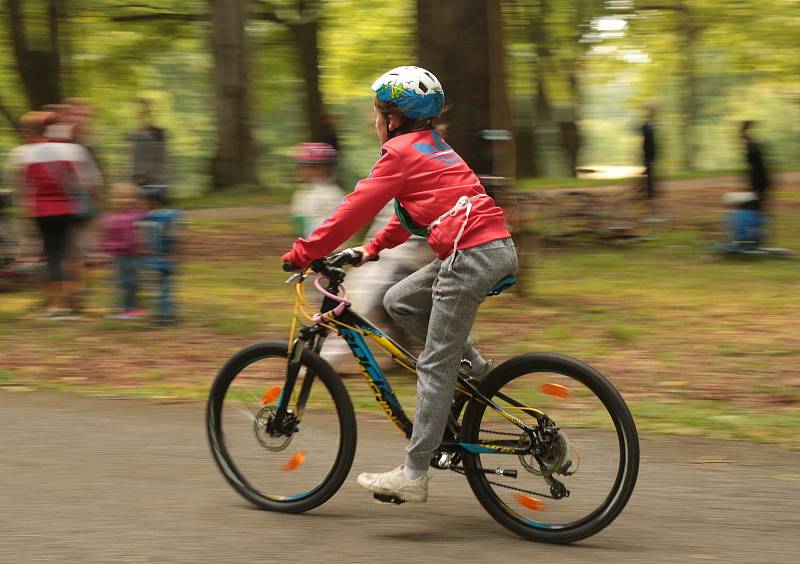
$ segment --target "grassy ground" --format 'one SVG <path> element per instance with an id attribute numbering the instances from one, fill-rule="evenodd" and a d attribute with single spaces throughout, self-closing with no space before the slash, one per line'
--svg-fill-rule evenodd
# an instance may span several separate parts
<path id="1" fill-rule="evenodd" d="M 534 293 L 526 300 L 512 293 L 485 302 L 475 332 L 483 350 L 500 359 L 531 350 L 563 352 L 583 359 L 607 374 L 629 400 L 642 430 L 774 441 L 800 449 L 800 299 L 800 260 L 721 260 L 709 254 L 710 226 L 718 219 L 721 188 L 673 191 L 667 198 L 682 226 L 659 240 L 633 244 L 586 242 L 539 249 L 528 276 Z M 279 211 L 265 216 L 228 218 L 222 213 L 190 220 L 178 287 L 183 319 L 176 327 L 158 328 L 147 323 L 105 320 L 115 298 L 105 265 L 93 269 L 88 314 L 77 322 L 39 321 L 33 310 L 40 296 L 35 287 L 0 294 L 0 386 L 68 389 L 84 393 L 203 398 L 216 371 L 233 352 L 256 339 L 286 339 L 292 294 L 279 267 L 279 255 L 292 243 L 286 218 Z M 797 248 L 800 237 L 800 186 L 786 186 L 778 195 L 773 244 Z M 376 407 L 368 388 L 359 376 L 348 384 L 358 407 Z M 413 405 L 413 381 L 407 374 L 393 373 L 401 397 Z"/>

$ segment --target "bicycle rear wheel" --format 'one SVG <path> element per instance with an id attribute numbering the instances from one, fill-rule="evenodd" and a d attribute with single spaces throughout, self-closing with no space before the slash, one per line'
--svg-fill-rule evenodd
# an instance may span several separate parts
<path id="1" fill-rule="evenodd" d="M 593 535 L 611 523 L 625 506 L 632 493 L 638 472 L 639 454 L 638 437 L 633 419 L 621 396 L 601 374 L 580 361 L 556 354 L 528 354 L 511 359 L 494 370 L 481 385 L 481 391 L 510 414 L 537 430 L 544 439 L 533 438 L 495 410 L 477 401 L 470 401 L 462 425 L 461 440 L 472 445 L 504 444 L 528 449 L 525 455 L 501 454 L 479 446 L 472 447 L 475 452 L 464 455 L 464 466 L 470 486 L 480 502 L 495 520 L 521 536 L 542 542 L 569 543 Z M 516 471 L 517 478 L 485 473 L 484 469 L 492 471 L 499 469 Z"/>
<path id="2" fill-rule="evenodd" d="M 323 359 L 307 349 L 302 352 L 300 371 L 288 405 L 296 417 L 296 429 L 288 433 L 270 431 L 270 421 L 274 419 L 277 405 L 285 384 L 287 365 L 287 344 L 278 342 L 256 343 L 233 356 L 220 371 L 212 386 L 207 407 L 207 430 L 213 456 L 227 481 L 246 499 L 262 509 L 287 512 L 303 512 L 319 506 L 335 494 L 346 478 L 354 458 L 356 442 L 356 421 L 351 400 L 339 377 Z M 297 401 L 302 385 L 306 380 L 312 385 L 304 410 L 299 408 Z"/>

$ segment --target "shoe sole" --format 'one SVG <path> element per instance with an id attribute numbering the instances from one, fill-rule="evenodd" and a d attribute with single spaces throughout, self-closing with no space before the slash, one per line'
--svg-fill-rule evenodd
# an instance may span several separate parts
<path id="1" fill-rule="evenodd" d="M 374 492 L 373 497 L 376 502 L 382 504 L 395 504 L 399 505 L 405 503 L 407 501 L 393 495 L 387 495 L 375 493 Z"/>
<path id="2" fill-rule="evenodd" d="M 398 504 L 406 502 L 423 503 L 427 501 L 427 492 L 423 495 L 411 495 L 398 492 L 392 492 L 377 490 L 370 485 L 371 480 L 362 481 L 360 475 L 356 482 L 363 488 L 373 493 L 373 498 L 382 503 L 393 503 Z"/>

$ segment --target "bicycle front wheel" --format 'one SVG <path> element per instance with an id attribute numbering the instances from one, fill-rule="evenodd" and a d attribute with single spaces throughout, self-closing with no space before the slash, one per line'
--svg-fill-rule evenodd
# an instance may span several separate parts
<path id="1" fill-rule="evenodd" d="M 356 420 L 351 400 L 341 380 L 328 363 L 307 349 L 302 352 L 300 370 L 288 403 L 295 421 L 278 431 L 272 424 L 279 399 L 284 392 L 287 369 L 287 344 L 279 342 L 256 343 L 233 356 L 220 371 L 212 386 L 207 407 L 207 428 L 212 454 L 227 481 L 245 498 L 262 509 L 296 513 L 309 510 L 322 504 L 335 494 L 348 475 L 355 454 L 356 438 Z M 310 384 L 308 398 L 303 406 L 297 404 L 304 383 Z"/>
<path id="2" fill-rule="evenodd" d="M 562 355 L 539 353 L 519 356 L 504 363 L 489 374 L 481 386 L 481 391 L 503 409 L 504 414 L 478 401 L 469 402 L 463 422 L 461 439 L 472 452 L 464 455 L 464 466 L 470 486 L 484 508 L 502 525 L 524 537 L 543 542 L 568 543 L 593 535 L 611 523 L 623 509 L 632 494 L 638 473 L 639 445 L 634 421 L 621 396 L 602 375 L 584 363 Z M 511 418 L 531 427 L 534 432 L 526 434 Z M 517 449 L 515 454 L 500 453 L 504 449 Z"/>

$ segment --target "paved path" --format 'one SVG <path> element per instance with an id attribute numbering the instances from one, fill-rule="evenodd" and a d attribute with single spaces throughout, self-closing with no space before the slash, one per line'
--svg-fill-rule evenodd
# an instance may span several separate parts
<path id="1" fill-rule="evenodd" d="M 360 417 L 360 443 L 351 478 L 337 495 L 324 506 L 306 515 L 274 514 L 253 509 L 228 487 L 212 462 L 206 445 L 202 404 L 89 398 L 42 392 L 0 392 L 0 563 L 44 562 L 397 562 L 636 562 L 800 562 L 800 453 L 742 443 L 656 437 L 642 439 L 642 469 L 636 492 L 624 513 L 605 532 L 572 546 L 551 546 L 524 541 L 505 531 L 484 513 L 459 475 L 436 473 L 430 502 L 424 505 L 385 506 L 373 504 L 352 480 L 359 471 L 390 468 L 398 461 L 404 441 L 388 422 L 369 414 Z"/>

